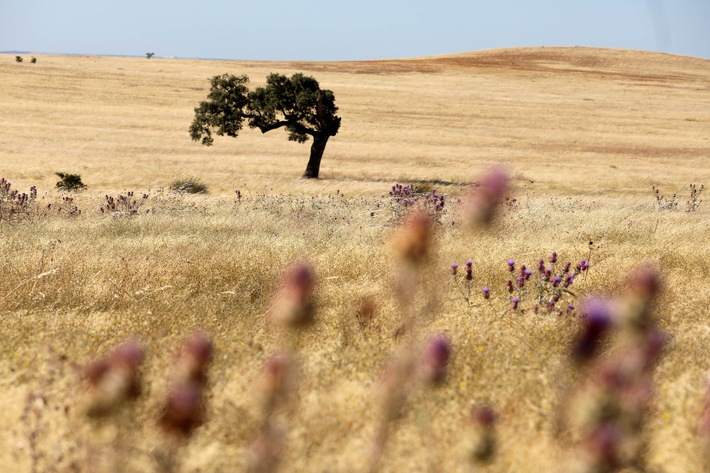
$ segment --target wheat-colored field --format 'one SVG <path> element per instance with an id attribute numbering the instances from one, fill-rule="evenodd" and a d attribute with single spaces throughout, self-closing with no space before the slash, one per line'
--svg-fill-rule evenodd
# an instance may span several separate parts
<path id="1" fill-rule="evenodd" d="M 579 456 L 575 432 L 556 433 L 556 420 L 573 376 L 566 357 L 581 321 L 575 316 L 556 316 L 511 310 L 505 287 L 508 258 L 532 267 L 555 250 L 563 261 L 591 260 L 591 269 L 574 282 L 575 304 L 587 295 L 622 297 L 629 273 L 642 262 L 658 266 L 665 285 L 654 316 L 671 338 L 655 372 L 655 395 L 647 423 L 649 471 L 701 473 L 703 450 L 696 433 L 710 362 L 710 225 L 707 202 L 687 213 L 688 185 L 710 183 L 710 61 L 645 52 L 580 48 L 524 48 L 392 61 L 301 63 L 41 56 L 35 65 L 0 54 L 0 174 L 22 193 L 37 185 L 38 197 L 29 214 L 0 220 L 1 403 L 0 471 L 161 471 L 156 458 L 166 441 L 155 423 L 170 382 L 171 364 L 180 341 L 194 329 L 205 330 L 216 344 L 209 372 L 206 421 L 179 451 L 179 472 L 245 471 L 248 448 L 260 432 L 258 376 L 267 357 L 286 343 L 267 315 L 284 269 L 301 257 L 310 261 L 316 276 L 314 325 L 287 340 L 300 359 L 298 391 L 281 417 L 288 419 L 281 472 L 366 472 L 381 414 L 379 383 L 388 362 L 406 342 L 393 336 L 404 311 L 396 289 L 404 270 L 389 247 L 400 209 L 387 195 L 395 182 L 436 189 L 449 197 L 435 232 L 429 259 L 414 270 L 410 291 L 419 315 L 413 338 L 445 332 L 454 352 L 444 384 L 434 389 L 413 390 L 390 437 L 378 471 L 475 471 L 465 456 L 465 443 L 474 430 L 469 419 L 472 404 L 487 402 L 498 412 L 498 454 L 481 472 L 566 472 Z M 289 142 L 282 131 L 243 130 L 238 139 L 218 138 L 211 148 L 190 141 L 188 130 L 195 106 L 207 96 L 209 77 L 227 72 L 247 75 L 259 85 L 269 72 L 305 72 L 334 92 L 343 126 L 327 147 L 318 180 L 301 180 L 309 146 Z M 83 414 L 84 394 L 81 367 L 130 335 L 145 344 L 144 395 L 116 420 L 88 421 Z M 503 165 L 511 177 L 510 199 L 495 226 L 476 230 L 463 224 L 457 198 L 492 165 Z M 106 196 L 129 192 L 149 194 L 137 216 L 100 212 Z M 473 305 L 469 307 L 451 278 L 449 264 L 473 260 Z M 79 173 L 88 189 L 68 197 L 54 189 L 58 172 Z M 175 195 L 167 187 L 177 178 L 197 178 L 209 186 L 207 195 Z M 363 328 L 355 317 L 363 297 L 374 301 L 375 318 Z M 659 187 L 666 203 L 676 194 L 678 209 L 660 209 L 650 186 Z M 479 295 L 482 286 L 490 286 L 494 298 L 487 304 Z"/>

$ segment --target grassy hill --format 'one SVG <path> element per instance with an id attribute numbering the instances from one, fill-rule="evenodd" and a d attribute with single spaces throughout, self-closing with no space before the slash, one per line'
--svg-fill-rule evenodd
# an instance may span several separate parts
<path id="1" fill-rule="evenodd" d="M 696 434 L 710 360 L 708 349 L 710 230 L 707 201 L 688 213 L 689 185 L 710 183 L 710 61 L 648 52 L 583 48 L 519 48 L 399 60 L 312 63 L 41 56 L 34 65 L 0 54 L 0 176 L 22 193 L 37 186 L 37 200 L 10 215 L 11 199 L 0 200 L 0 318 L 1 423 L 0 464 L 10 471 L 116 471 L 169 471 L 159 455 L 178 448 L 180 471 L 244 471 L 249 447 L 260 432 L 262 393 L 258 380 L 268 355 L 287 348 L 297 353 L 299 382 L 291 403 L 276 416 L 286 424 L 282 471 L 333 472 L 365 471 L 382 418 L 381 381 L 391 359 L 435 332 L 447 335 L 454 349 L 447 377 L 437 389 L 412 391 L 387 445 L 379 471 L 470 471 L 464 443 L 475 433 L 468 416 L 473 404 L 490 403 L 498 413 L 498 456 L 486 471 L 493 472 L 568 471 L 579 455 L 579 430 L 560 431 L 557 422 L 583 373 L 568 364 L 569 348 L 581 324 L 579 315 L 534 313 L 534 293 L 516 289 L 522 304 L 514 310 L 506 286 L 509 258 L 532 269 L 555 250 L 562 262 L 591 261 L 590 270 L 578 277 L 566 301 L 578 307 L 588 295 L 623 299 L 632 269 L 647 262 L 659 269 L 665 287 L 654 309 L 654 319 L 670 340 L 655 372 L 655 394 L 645 423 L 649 465 L 666 473 L 702 471 L 703 447 Z M 209 76 L 224 73 L 246 74 L 258 85 L 271 72 L 305 72 L 334 92 L 342 120 L 341 132 L 328 143 L 318 180 L 301 180 L 309 148 L 289 141 L 284 133 L 244 130 L 238 139 L 220 138 L 209 148 L 190 141 L 188 131 L 195 106 L 207 96 Z M 216 346 L 208 377 L 207 421 L 184 446 L 169 445 L 155 423 L 170 385 L 175 351 L 183 338 L 195 328 L 207 332 Z M 80 368 L 130 335 L 146 345 L 143 395 L 116 419 L 95 423 L 84 416 L 86 386 Z M 432 211 L 438 221 L 427 261 L 411 266 L 390 250 L 406 209 L 387 194 L 395 182 L 434 188 L 448 197 L 443 211 Z M 309 260 L 315 275 L 315 324 L 302 332 L 283 334 L 269 318 L 284 270 L 299 259 Z M 493 165 L 504 166 L 512 182 L 498 222 L 481 230 L 463 224 L 468 186 Z M 79 173 L 88 190 L 70 195 L 55 191 L 56 172 Z M 177 178 L 197 178 L 209 187 L 207 195 L 177 195 L 167 188 Z M 464 281 L 453 282 L 450 263 L 474 262 L 469 305 Z M 402 337 L 394 337 L 407 313 L 417 313 L 415 327 Z M 363 301 L 375 306 L 373 322 L 362 323 Z M 619 342 L 614 338 L 602 349 L 611 359 Z M 482 299 L 482 286 L 491 287 L 491 301 Z M 109 198 L 126 203 L 110 208 Z"/>

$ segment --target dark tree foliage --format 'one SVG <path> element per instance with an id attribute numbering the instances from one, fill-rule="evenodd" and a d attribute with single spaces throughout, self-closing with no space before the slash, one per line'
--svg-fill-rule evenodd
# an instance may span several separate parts
<path id="1" fill-rule="evenodd" d="M 257 87 L 251 92 L 248 87 L 249 78 L 245 75 L 239 77 L 229 74 L 212 77 L 210 91 L 206 101 L 201 102 L 195 110 L 195 117 L 190 127 L 190 134 L 193 140 L 208 146 L 213 143 L 213 132 L 219 136 L 237 137 L 243 126 L 245 119 L 250 128 L 257 128 L 263 133 L 282 127 L 289 133 L 289 140 L 302 143 L 313 137 L 309 162 L 303 176 L 307 178 L 318 178 L 320 164 L 328 139 L 337 134 L 342 119 L 335 115 L 337 109 L 333 92 L 329 90 L 322 90 L 314 78 L 297 73 L 290 77 L 272 72 L 267 78 L 266 87 Z"/>

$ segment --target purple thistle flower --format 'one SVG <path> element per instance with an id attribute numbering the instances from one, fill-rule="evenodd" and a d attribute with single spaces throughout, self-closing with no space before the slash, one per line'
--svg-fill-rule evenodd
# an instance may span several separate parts
<path id="1" fill-rule="evenodd" d="M 553 251 L 549 259 L 550 263 L 555 264 L 557 260 L 557 253 L 554 251 Z"/>
<path id="2" fill-rule="evenodd" d="M 371 211 L 370 214 L 371 217 L 374 217 L 375 213 L 374 211 Z"/>
<path id="3" fill-rule="evenodd" d="M 450 265 L 451 269 L 451 274 L 455 276 L 457 273 L 457 272 L 459 265 L 455 262 Z"/>
<path id="4" fill-rule="evenodd" d="M 570 270 L 571 266 L 571 262 L 567 262 L 564 266 L 563 268 L 563 272 L 566 273 L 568 273 Z"/>
<path id="5" fill-rule="evenodd" d="M 577 272 L 581 272 L 585 271 L 589 268 L 589 264 L 587 260 L 585 259 L 584 259 L 578 263 L 575 268 Z"/>
<path id="6" fill-rule="evenodd" d="M 531 270 L 527 269 L 526 269 L 524 273 L 524 277 L 526 281 L 529 280 L 530 276 L 534 273 Z"/>
<path id="7" fill-rule="evenodd" d="M 468 260 L 466 262 L 466 280 L 470 281 L 473 279 L 472 274 L 472 261 Z"/>
<path id="8" fill-rule="evenodd" d="M 508 269 L 511 273 L 512 272 L 515 270 L 515 260 L 511 259 L 509 259 L 507 263 L 508 265 Z"/>
<path id="9" fill-rule="evenodd" d="M 506 284 L 506 287 L 509 293 L 512 293 L 513 291 L 513 284 L 512 280 L 508 280 Z"/>
<path id="10" fill-rule="evenodd" d="M 575 276 L 575 274 L 573 273 L 571 274 L 570 274 L 565 277 L 565 281 L 563 286 L 566 288 L 570 286 L 574 282 Z"/>
<path id="11" fill-rule="evenodd" d="M 540 259 L 538 262 L 538 271 L 542 273 L 545 271 L 545 263 L 543 259 Z"/>
<path id="12" fill-rule="evenodd" d="M 525 281 L 525 280 L 524 276 L 519 276 L 521 277 L 516 278 L 516 286 L 520 288 L 524 287 Z"/>
<path id="13" fill-rule="evenodd" d="M 511 301 L 513 310 L 517 310 L 520 300 L 518 297 L 514 297 Z"/>
<path id="14" fill-rule="evenodd" d="M 553 287 L 557 287 L 559 285 L 562 280 L 562 278 L 558 276 L 554 276 L 551 283 Z"/>
<path id="15" fill-rule="evenodd" d="M 482 288 L 482 291 L 484 299 L 489 299 L 490 297 L 490 288 L 486 286 Z"/>
<path id="16" fill-rule="evenodd" d="M 544 273 L 544 281 L 549 281 L 552 275 L 552 270 L 550 269 L 546 269 Z"/>

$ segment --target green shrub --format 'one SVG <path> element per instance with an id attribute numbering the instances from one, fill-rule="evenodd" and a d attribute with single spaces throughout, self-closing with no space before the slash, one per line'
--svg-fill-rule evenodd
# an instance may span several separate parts
<path id="1" fill-rule="evenodd" d="M 170 185 L 171 191 L 181 194 L 206 194 L 208 190 L 206 184 L 197 179 L 193 178 L 183 178 L 174 180 Z"/>
<path id="2" fill-rule="evenodd" d="M 54 173 L 61 179 L 56 184 L 56 188 L 60 190 L 71 191 L 77 191 L 85 189 L 86 185 L 82 181 L 80 175 L 67 173 L 58 172 Z"/>

